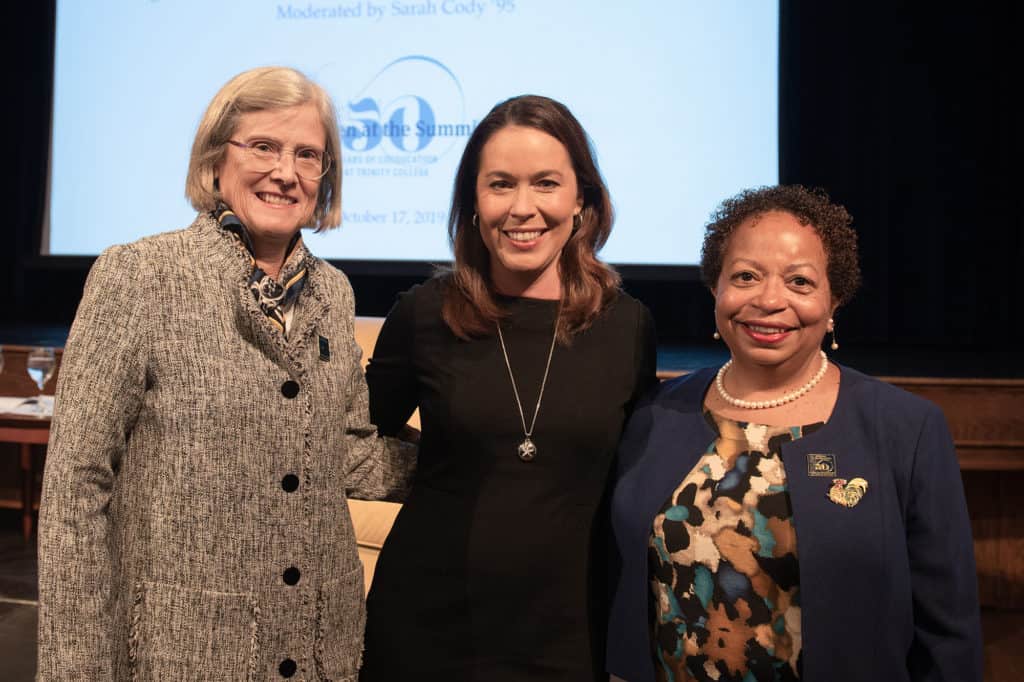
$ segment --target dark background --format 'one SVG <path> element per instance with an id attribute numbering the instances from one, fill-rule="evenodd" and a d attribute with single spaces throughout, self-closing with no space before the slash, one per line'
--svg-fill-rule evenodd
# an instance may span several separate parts
<path id="1" fill-rule="evenodd" d="M 879 374 L 1024 376 L 1024 364 L 1019 355 L 1024 322 L 1020 265 L 1023 261 L 1021 180 L 1022 120 L 1013 102 L 1021 83 L 1019 50 L 1022 12 L 1017 5 L 961 4 L 948 9 L 909 3 L 828 3 L 782 0 L 780 17 L 780 182 L 823 187 L 852 213 L 860 236 L 864 286 L 854 300 L 836 316 L 841 346 L 837 359 Z M 44 216 L 53 60 L 53 2 L 24 3 L 7 13 L 4 29 L 9 101 L 4 175 L 8 209 L 0 258 L 0 299 L 6 303 L 0 331 L 25 337 L 64 329 L 72 321 L 91 258 L 39 258 L 39 226 Z M 690 271 L 682 276 L 643 278 L 627 271 L 626 288 L 654 311 L 663 345 L 672 352 L 708 345 L 713 326 L 711 297 Z M 384 315 L 398 293 L 423 277 L 363 273 L 359 268 L 348 268 L 356 293 L 358 315 Z M 108 182 L 110 211 L 132 211 L 145 219 L 145 207 L 118 193 L 118 178 Z M 670 215 L 673 197 L 651 196 Z"/>

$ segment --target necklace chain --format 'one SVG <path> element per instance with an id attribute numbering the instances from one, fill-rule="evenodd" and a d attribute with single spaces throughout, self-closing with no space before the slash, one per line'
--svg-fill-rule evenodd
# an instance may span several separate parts
<path id="1" fill-rule="evenodd" d="M 554 329 L 540 389 L 538 397 L 529 427 L 527 428 L 525 416 L 517 386 L 510 362 L 500 323 L 496 324 L 501 348 L 512 386 L 524 434 L 524 440 L 518 447 L 518 455 L 521 460 L 528 462 L 533 460 L 536 455 L 536 448 L 531 439 L 541 404 L 545 389 L 556 340 L 559 315 L 556 315 Z"/>
<path id="2" fill-rule="evenodd" d="M 775 399 L 763 401 L 749 401 L 735 398 L 726 391 L 724 384 L 724 376 L 733 363 L 731 357 L 719 370 L 715 379 L 715 384 L 718 392 L 724 401 L 731 405 L 744 409 L 762 409 L 776 407 L 794 401 L 809 392 L 823 377 L 828 367 L 828 358 L 824 351 L 820 351 L 821 364 L 817 372 L 803 386 Z"/>

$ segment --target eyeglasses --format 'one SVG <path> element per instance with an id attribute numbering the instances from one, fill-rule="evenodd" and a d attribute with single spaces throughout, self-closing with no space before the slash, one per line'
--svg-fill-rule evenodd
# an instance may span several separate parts
<path id="1" fill-rule="evenodd" d="M 332 160 L 328 152 L 312 148 L 285 149 L 270 141 L 258 141 L 247 144 L 228 139 L 228 143 L 244 151 L 253 169 L 260 172 L 268 172 L 277 166 L 285 153 L 291 153 L 294 158 L 295 173 L 300 177 L 307 180 L 320 180 L 330 169 Z"/>

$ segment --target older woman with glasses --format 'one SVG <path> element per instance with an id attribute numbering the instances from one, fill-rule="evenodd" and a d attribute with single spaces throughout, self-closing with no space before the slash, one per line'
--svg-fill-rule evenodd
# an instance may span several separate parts
<path id="1" fill-rule="evenodd" d="M 156 680 L 355 679 L 361 650 L 364 618 L 362 573 L 345 496 L 377 499 L 402 496 L 412 472 L 412 452 L 396 441 L 379 439 L 368 417 L 367 392 L 353 331 L 353 295 L 345 275 L 309 253 L 300 228 L 328 229 L 340 223 L 339 137 L 333 105 L 325 91 L 294 70 L 274 67 L 250 70 L 232 79 L 216 95 L 197 129 L 185 192 L 199 213 L 191 227 L 108 249 L 93 266 L 65 352 L 45 476 L 40 525 L 39 679 Z"/>

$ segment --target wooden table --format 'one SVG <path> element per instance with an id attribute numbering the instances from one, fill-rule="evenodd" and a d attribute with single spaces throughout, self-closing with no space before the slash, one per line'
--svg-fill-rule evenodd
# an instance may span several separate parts
<path id="1" fill-rule="evenodd" d="M 21 496 L 19 501 L 0 500 L 0 506 L 16 507 L 20 506 L 22 513 L 23 536 L 27 543 L 31 538 L 33 527 L 33 515 L 37 505 L 34 499 L 35 475 L 31 445 L 46 445 L 48 441 L 50 421 L 49 417 L 37 417 L 8 414 L 0 414 L 0 442 L 14 443 L 19 445 L 21 476 Z"/>
<path id="2" fill-rule="evenodd" d="M 44 445 L 48 443 L 50 420 L 48 416 L 42 418 L 4 413 L 0 413 L 0 443 L 18 444 L 20 467 L 19 493 L 16 499 L 0 499 L 0 508 L 21 509 L 24 537 L 29 542 L 33 529 L 33 515 L 38 505 L 35 495 L 35 469 L 32 454 L 32 445 Z M 14 345 L 3 345 L 4 367 L 0 375 L 0 395 L 14 397 L 35 397 L 41 392 L 26 372 L 27 357 L 34 346 Z M 56 368 L 44 391 L 48 395 L 52 395 L 59 374 L 63 351 L 61 347 L 55 347 Z"/>

